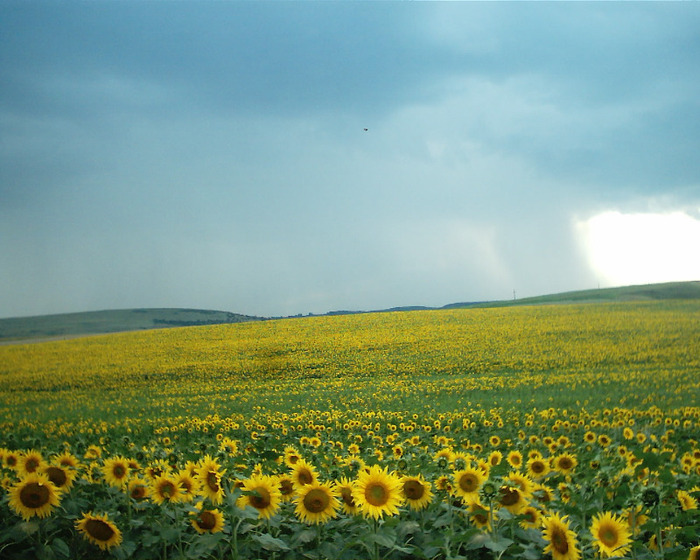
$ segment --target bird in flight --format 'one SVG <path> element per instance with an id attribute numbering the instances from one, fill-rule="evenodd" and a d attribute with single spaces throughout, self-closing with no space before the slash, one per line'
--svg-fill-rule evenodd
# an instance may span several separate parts
<path id="1" fill-rule="evenodd" d="M 362 129 L 366 132 L 368 131 L 368 128 L 366 128 Z"/>

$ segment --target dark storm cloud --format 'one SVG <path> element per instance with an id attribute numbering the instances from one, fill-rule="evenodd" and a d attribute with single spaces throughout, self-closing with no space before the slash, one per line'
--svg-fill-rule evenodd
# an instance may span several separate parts
<path id="1" fill-rule="evenodd" d="M 693 3 L 660 4 L 136 2 L 6 3 L 0 5 L 0 276 L 4 288 L 0 316 L 109 307 L 158 306 L 209 307 L 269 315 L 347 308 L 372 308 L 509 296 L 516 287 L 521 295 L 591 286 L 595 279 L 578 247 L 573 220 L 610 208 L 639 207 L 662 198 L 668 206 L 698 206 L 700 9 Z"/>

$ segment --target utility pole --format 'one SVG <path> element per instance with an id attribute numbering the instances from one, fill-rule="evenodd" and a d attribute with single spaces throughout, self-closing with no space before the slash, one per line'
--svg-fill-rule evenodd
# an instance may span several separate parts
<path id="1" fill-rule="evenodd" d="M 513 300 L 516 300 L 516 291 L 517 290 L 513 289 Z"/>

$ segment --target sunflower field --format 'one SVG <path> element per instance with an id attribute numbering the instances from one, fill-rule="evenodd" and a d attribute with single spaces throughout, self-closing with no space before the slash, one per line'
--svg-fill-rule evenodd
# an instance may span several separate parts
<path id="1" fill-rule="evenodd" d="M 700 553 L 700 301 L 664 301 L 382 313 L 314 317 L 124 333 L 60 341 L 0 346 L 0 558 L 272 559 L 478 559 L 570 560 L 607 558 L 699 560 Z"/>

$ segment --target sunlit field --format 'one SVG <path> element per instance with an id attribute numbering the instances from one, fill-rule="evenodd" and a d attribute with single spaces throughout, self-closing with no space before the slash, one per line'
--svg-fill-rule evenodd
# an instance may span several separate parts
<path id="1" fill-rule="evenodd" d="M 588 558 L 697 559 L 700 535 L 700 300 L 359 314 L 148 331 L 0 347 L 0 452 L 3 495 L 0 505 L 0 558 L 132 558 L 527 559 L 575 560 Z"/>

